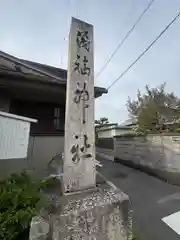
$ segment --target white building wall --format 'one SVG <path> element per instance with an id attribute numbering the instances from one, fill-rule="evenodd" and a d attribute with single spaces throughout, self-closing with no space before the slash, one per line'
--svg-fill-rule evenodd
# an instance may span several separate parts
<path id="1" fill-rule="evenodd" d="M 134 132 L 130 129 L 122 129 L 114 128 L 112 129 L 100 130 L 98 133 L 98 137 L 101 138 L 111 138 L 115 136 L 118 136 L 130 133 L 132 133 Z"/>
<path id="2" fill-rule="evenodd" d="M 113 135 L 112 129 L 106 129 L 108 130 L 99 131 L 98 133 L 98 137 L 101 138 L 111 138 Z"/>
<path id="3" fill-rule="evenodd" d="M 114 136 L 117 136 L 126 134 L 135 133 L 130 129 L 115 129 L 115 133 Z"/>

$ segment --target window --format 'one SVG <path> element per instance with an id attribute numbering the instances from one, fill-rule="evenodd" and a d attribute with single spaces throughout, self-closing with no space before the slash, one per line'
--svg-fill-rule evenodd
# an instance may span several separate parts
<path id="1" fill-rule="evenodd" d="M 11 107 L 10 112 L 14 114 L 20 115 L 26 117 L 37 119 L 39 121 L 36 123 L 32 123 L 31 126 L 30 134 L 33 135 L 51 135 L 55 134 L 56 135 L 61 134 L 59 135 L 64 134 L 65 111 L 64 105 L 60 105 L 52 103 L 43 103 L 30 101 L 18 100 L 15 99 L 11 101 Z"/>
<path id="2" fill-rule="evenodd" d="M 59 107 L 55 107 L 54 110 L 54 125 L 55 129 L 59 130 L 60 128 L 60 108 Z"/>

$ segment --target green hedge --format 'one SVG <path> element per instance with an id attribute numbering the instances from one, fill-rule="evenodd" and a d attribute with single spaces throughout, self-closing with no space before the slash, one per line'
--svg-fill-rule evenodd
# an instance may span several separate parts
<path id="1" fill-rule="evenodd" d="M 180 128 L 178 128 L 174 131 L 180 133 Z"/>
<path id="2" fill-rule="evenodd" d="M 24 240 L 28 239 L 29 229 L 30 223 L 33 216 L 37 214 L 40 210 L 47 205 L 47 203 L 43 195 L 39 189 L 46 187 L 47 183 L 39 181 L 32 181 L 30 177 L 25 173 L 23 173 L 19 175 L 13 175 L 5 181 L 0 184 L 0 239 L 5 240 L 15 240 L 19 239 Z"/>

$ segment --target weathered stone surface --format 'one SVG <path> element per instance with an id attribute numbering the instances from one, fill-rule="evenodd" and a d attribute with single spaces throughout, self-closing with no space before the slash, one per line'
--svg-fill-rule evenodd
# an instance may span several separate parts
<path id="1" fill-rule="evenodd" d="M 128 196 L 118 189 L 111 188 L 106 184 L 101 184 L 97 191 L 89 192 L 82 192 L 79 194 L 70 195 L 61 197 L 57 204 L 55 204 L 56 208 L 49 216 L 49 222 L 47 222 L 41 217 L 33 218 L 30 233 L 30 240 L 78 240 L 132 240 L 132 215 Z"/>
<path id="2" fill-rule="evenodd" d="M 53 216 L 52 225 L 53 236 L 52 237 L 53 240 L 128 240 L 132 239 L 131 224 L 131 216 L 130 205 L 129 201 L 128 196 L 119 190 L 115 190 L 111 188 L 100 188 L 97 192 L 89 193 L 84 193 L 76 195 L 65 197 L 61 200 L 61 209 L 60 213 Z"/>
<path id="3" fill-rule="evenodd" d="M 29 240 L 48 240 L 49 233 L 50 227 L 49 222 L 44 220 L 44 218 L 40 216 L 36 216 L 32 218 L 30 229 Z"/>
<path id="4" fill-rule="evenodd" d="M 63 177 L 64 191 L 69 192 L 95 187 L 95 178 L 96 174 L 95 165 L 95 152 L 94 115 L 94 60 L 93 51 L 94 53 L 93 44 L 93 26 L 89 24 L 74 18 L 72 18 L 71 28 L 70 32 L 69 51 L 68 78 L 67 82 L 66 99 L 66 108 L 65 131 L 65 149 L 64 151 L 65 157 L 63 169 L 65 174 Z"/>

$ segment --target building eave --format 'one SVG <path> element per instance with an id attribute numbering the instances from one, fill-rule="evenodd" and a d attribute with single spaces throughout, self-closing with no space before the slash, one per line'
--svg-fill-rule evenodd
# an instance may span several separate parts
<path id="1" fill-rule="evenodd" d="M 132 128 L 127 126 L 113 126 L 109 127 L 103 128 L 104 127 L 97 129 L 97 132 L 105 131 L 112 130 L 132 130 Z"/>
<path id="2" fill-rule="evenodd" d="M 97 98 L 103 95 L 103 94 L 107 94 L 108 92 L 109 91 L 105 88 L 95 86 L 94 89 L 96 99 Z"/>
<path id="3" fill-rule="evenodd" d="M 0 69 L 0 76 L 9 75 L 9 76 L 20 77 L 31 80 L 32 79 L 35 81 L 39 81 L 42 83 L 47 83 L 51 84 L 60 85 L 63 87 L 66 87 L 67 79 L 67 70 L 43 64 L 22 59 L 20 59 L 4 52 L 0 51 L 0 57 L 9 61 L 13 63 L 13 64 L 17 64 L 17 66 L 21 66 L 34 72 L 34 75 L 32 72 L 31 74 L 22 72 L 14 71 L 10 69 Z M 95 86 L 94 89 L 95 94 L 95 98 L 97 98 L 108 92 L 106 88 L 100 87 Z M 56 76 L 60 73 L 64 76 L 62 77 Z M 52 70 L 50 72 L 43 70 L 46 69 Z M 53 70 L 56 74 L 52 74 Z"/>

